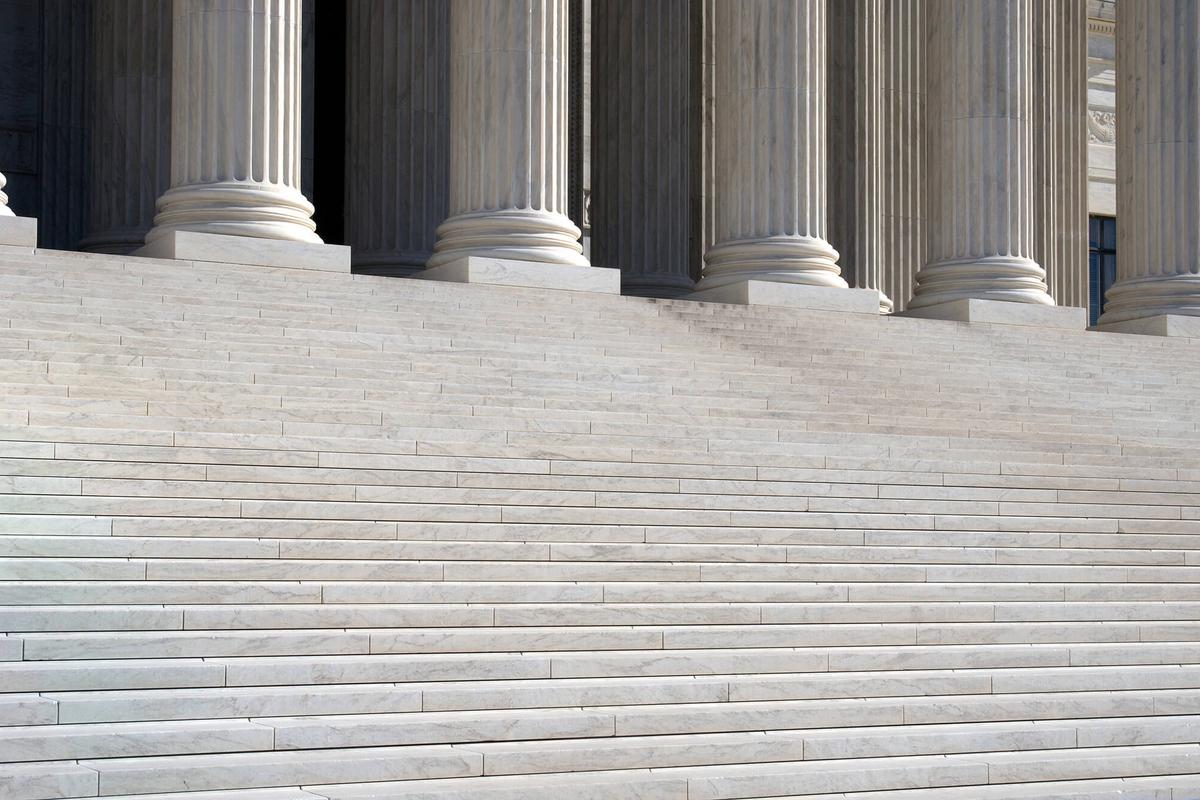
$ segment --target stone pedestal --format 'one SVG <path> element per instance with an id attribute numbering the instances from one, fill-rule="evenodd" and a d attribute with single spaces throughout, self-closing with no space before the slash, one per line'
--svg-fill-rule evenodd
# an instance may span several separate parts
<path id="1" fill-rule="evenodd" d="M 1166 334 L 1192 327 L 1170 317 L 1200 317 L 1200 179 L 1195 158 L 1200 146 L 1200 101 L 1195 90 L 1200 77 L 1200 7 L 1192 0 L 1142 0 L 1117 5 L 1117 97 L 1120 129 L 1117 141 L 1117 218 L 1119 250 L 1117 283 L 1107 293 L 1107 305 L 1097 327 L 1101 329 Z"/>
<path id="2" fill-rule="evenodd" d="M 108 253 L 130 253 L 140 247 L 153 223 L 156 199 L 170 186 L 171 53 L 171 5 L 160 0 L 93 0 L 93 68 L 90 77 L 91 156 L 88 189 L 89 226 L 79 249 Z"/>
<path id="3" fill-rule="evenodd" d="M 699 292 L 749 280 L 845 288 L 837 263 L 838 254 L 826 239 L 825 44 L 825 0 L 722 0 L 715 4 L 715 232 L 715 244 L 707 251 Z"/>
<path id="4" fill-rule="evenodd" d="M 1032 257 L 1035 249 L 1032 104 L 1030 99 L 1032 24 L 1030 0 L 930 0 L 925 4 L 928 34 L 928 172 L 927 212 L 929 243 L 929 259 L 919 273 L 909 310 L 939 306 L 956 300 L 977 299 L 1051 305 L 1043 270 Z"/>
<path id="5" fill-rule="evenodd" d="M 902 315 L 908 317 L 949 320 L 963 322 L 996 324 L 1084 331 L 1087 327 L 1087 310 L 1081 307 L 1056 306 L 1033 303 L 1017 303 L 1005 301 L 980 299 L 958 299 L 939 304 L 907 309 Z"/>
<path id="6" fill-rule="evenodd" d="M 527 288 L 619 294 L 621 290 L 621 273 L 617 269 L 555 264 L 493 258 L 482 256 L 468 256 L 427 268 L 421 275 L 423 279 Z"/>
<path id="7" fill-rule="evenodd" d="M 37 219 L 16 216 L 8 206 L 8 195 L 3 191 L 7 181 L 4 175 L 0 172 L 0 246 L 7 247 L 14 247 L 31 250 L 36 247 L 37 235 Z"/>
<path id="8" fill-rule="evenodd" d="M 449 3 L 445 0 L 352 0 L 346 4 L 347 43 L 347 94 L 345 180 L 345 240 L 353 249 L 354 270 L 373 274 L 410 275 L 423 269 L 435 246 L 437 225 L 447 218 L 449 169 Z"/>
<path id="9" fill-rule="evenodd" d="M 544 265 L 589 266 L 579 242 L 580 230 L 567 216 L 568 162 L 567 133 L 567 22 L 568 0 L 455 0 L 451 5 L 451 105 L 450 216 L 438 229 L 438 242 L 428 267 L 440 267 L 471 256 L 508 261 L 540 262 Z"/>
<path id="10" fill-rule="evenodd" d="M 172 230 L 158 237 L 138 251 L 138 255 L 155 258 L 326 271 L 351 272 L 351 248 L 347 246 L 305 243 L 287 240 L 205 233 L 185 230 Z"/>
<path id="11" fill-rule="evenodd" d="M 180 241 L 195 242 L 191 237 L 166 241 L 176 233 L 193 233 L 260 240 L 277 240 L 310 246 L 291 248 L 296 267 L 328 259 L 311 218 L 313 207 L 300 191 L 301 168 L 300 115 L 301 79 L 300 0 L 175 0 L 173 23 L 171 187 L 158 201 L 158 213 L 141 254 L 158 256 L 179 251 Z M 224 261 L 221 250 L 240 247 L 247 256 L 238 262 L 275 264 L 272 255 L 256 261 L 253 246 L 248 242 L 203 239 L 213 250 L 210 259 L 197 254 L 196 259 Z"/>
<path id="12" fill-rule="evenodd" d="M 841 288 L 762 280 L 743 280 L 692 293 L 688 299 L 697 301 L 746 305 L 759 305 L 811 310 L 878 315 L 883 304 L 879 290 Z"/>

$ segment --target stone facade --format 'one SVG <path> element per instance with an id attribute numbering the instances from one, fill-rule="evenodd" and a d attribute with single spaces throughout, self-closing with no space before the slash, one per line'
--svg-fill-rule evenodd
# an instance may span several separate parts
<path id="1" fill-rule="evenodd" d="M 7 32 L 0 73 L 0 158 L 14 212 L 39 219 L 43 246 L 339 269 L 446 279 L 448 263 L 474 257 L 503 261 L 456 271 L 488 280 L 608 286 L 610 279 L 590 269 L 616 269 L 625 293 L 728 301 L 753 294 L 762 302 L 840 304 L 823 290 L 857 289 L 878 294 L 878 311 L 957 316 L 946 304 L 979 301 L 1081 307 L 1088 303 L 1087 214 L 1115 214 L 1120 151 L 1129 170 L 1141 149 L 1116 146 L 1117 5 L 1111 0 L 936 0 L 770 0 L 685 3 L 671 0 L 480 0 L 325 3 L 320 0 L 173 0 L 6 0 L 0 4 L 0 27 Z M 1132 180 L 1124 205 L 1132 215 L 1165 206 L 1188 214 L 1188 188 Z M 1143 52 L 1174 53 L 1197 43 L 1165 32 L 1128 41 L 1122 60 L 1135 65 Z M 337 161 L 340 181 L 313 194 L 313 171 Z M 1194 314 L 1186 298 L 1146 306 L 1147 315 Z M 335 219 L 332 250 L 314 221 L 315 203 Z M 1150 105 L 1130 102 L 1121 113 L 1154 128 Z M 1158 20 L 1177 12 L 1167 0 L 1151 0 L 1142 13 Z M 1126 322 L 1141 314 L 1124 299 L 1106 322 Z M 322 126 L 345 146 L 314 148 Z M 1142 265 L 1126 279 L 1178 273 Z M 1181 93 L 1180 119 L 1192 119 L 1195 98 Z M 1170 243 L 1138 244 L 1131 232 L 1121 239 L 1146 253 Z M 776 286 L 734 290 L 748 281 Z"/>

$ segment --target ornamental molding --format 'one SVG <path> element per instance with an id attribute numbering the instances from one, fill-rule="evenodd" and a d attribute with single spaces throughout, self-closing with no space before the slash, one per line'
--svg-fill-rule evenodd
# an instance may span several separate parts
<path id="1" fill-rule="evenodd" d="M 1087 123 L 1089 143 L 1104 144 L 1110 145 L 1115 144 L 1116 134 L 1116 115 L 1114 111 L 1089 110 Z"/>
<path id="2" fill-rule="evenodd" d="M 1115 21 L 1093 18 L 1088 18 L 1087 23 L 1088 33 L 1109 36 L 1115 36 Z"/>

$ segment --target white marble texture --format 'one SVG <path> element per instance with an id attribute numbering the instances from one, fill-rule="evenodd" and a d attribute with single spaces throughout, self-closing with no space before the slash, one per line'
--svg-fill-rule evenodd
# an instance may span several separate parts
<path id="1" fill-rule="evenodd" d="M 294 269 L 349 273 L 351 268 L 351 248 L 347 246 L 319 244 L 281 239 L 274 239 L 187 230 L 168 230 L 152 238 L 136 253 L 144 257 L 227 264 L 250 265 Z"/>
<path id="2" fill-rule="evenodd" d="M 568 0 L 453 0 L 450 6 L 450 217 L 438 227 L 436 249 L 427 266 L 433 268 L 470 256 L 588 267 L 579 239 L 581 230 L 568 218 L 567 34 Z"/>
<path id="3" fill-rule="evenodd" d="M 930 318 L 968 322 L 1030 326 L 1083 331 L 1087 326 L 1087 312 L 1085 307 L 1054 306 L 1026 303 L 1016 303 L 984 299 L 960 299 L 927 306 L 910 307 L 904 314 L 909 317 Z"/>
<path id="4" fill-rule="evenodd" d="M 1118 115 L 1123 122 L 1117 144 L 1117 187 L 1119 256 L 1117 282 L 1109 291 L 1100 326 L 1165 315 L 1200 316 L 1200 240 L 1193 234 L 1200 221 L 1200 162 L 1195 155 L 1200 143 L 1200 102 L 1195 89 L 1200 76 L 1200 7 L 1189 0 L 1146 0 L 1142 2 L 1117 4 L 1117 45 L 1121 55 L 1117 63 Z"/>
<path id="5" fill-rule="evenodd" d="M 595 292 L 619 295 L 621 287 L 621 270 L 610 268 L 556 264 L 538 261 L 518 260 L 480 255 L 466 255 L 436 264 L 431 263 L 419 276 L 429 280 L 487 284 L 553 290 Z"/>
<path id="6" fill-rule="evenodd" d="M 696 289 L 702 291 L 749 279 L 842 288 L 847 286 L 836 263 L 838 254 L 826 239 L 825 45 L 825 0 L 724 0 L 715 7 L 715 242 L 706 253 L 702 280 Z"/>
<path id="7" fill-rule="evenodd" d="M 312 218 L 313 207 L 300 191 L 301 148 L 300 133 L 301 73 L 300 0 L 179 0 L 174 4 L 171 141 L 171 188 L 159 198 L 153 229 L 145 236 L 148 246 L 176 231 L 198 232 L 320 244 Z"/>
<path id="8" fill-rule="evenodd" d="M 1027 0 L 937 0 L 926 4 L 927 24 L 929 190 L 926 194 L 929 250 L 926 263 L 918 274 L 910 309 L 970 298 L 1052 305 L 1042 268 L 1034 259 L 1036 244 L 1034 221 L 1033 105 L 1031 100 L 1033 31 L 1032 4 Z"/>
<path id="9" fill-rule="evenodd" d="M 888 305 L 878 289 L 845 289 L 797 283 L 779 282 L 755 278 L 726 284 L 692 293 L 688 298 L 697 301 L 746 305 L 764 305 L 813 310 L 873 314 L 877 314 Z"/>
<path id="10" fill-rule="evenodd" d="M 12 247 L 30 251 L 37 245 L 37 219 L 28 217 L 0 216 L 0 247 Z"/>

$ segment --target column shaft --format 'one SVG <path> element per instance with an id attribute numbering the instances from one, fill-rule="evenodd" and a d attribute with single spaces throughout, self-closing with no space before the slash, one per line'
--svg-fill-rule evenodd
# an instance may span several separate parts
<path id="1" fill-rule="evenodd" d="M 1200 7 L 1192 0 L 1142 0 L 1117 4 L 1117 98 L 1120 129 L 1117 139 L 1117 190 L 1118 280 L 1107 296 L 1107 306 L 1100 323 L 1115 323 L 1158 315 L 1200 316 L 1200 241 L 1195 233 L 1200 225 L 1200 89 Z"/>
<path id="2" fill-rule="evenodd" d="M 693 129 L 699 122 L 699 110 L 692 101 L 691 56 L 692 23 L 689 0 L 593 0 L 593 185 L 591 209 L 593 263 L 622 269 L 622 284 L 630 293 L 657 296 L 677 296 L 692 290 L 691 266 L 692 238 L 696 233 L 692 220 Z"/>
<path id="3" fill-rule="evenodd" d="M 158 0 L 94 0 L 94 50 L 90 100 L 92 133 L 89 196 L 89 232 L 79 246 L 84 250 L 111 253 L 129 253 L 140 247 L 153 222 L 156 199 L 170 186 L 171 6 Z"/>
<path id="4" fill-rule="evenodd" d="M 449 7 L 443 0 L 352 0 L 347 5 L 347 86 L 345 208 L 345 242 L 352 246 L 356 271 L 409 275 L 423 268 L 434 248 L 437 225 L 447 217 L 449 157 Z"/>
<path id="5" fill-rule="evenodd" d="M 1035 106 L 1035 131 L 1034 142 L 1036 191 L 1034 220 L 1037 231 L 1037 245 L 1034 257 L 1045 270 L 1050 294 L 1059 305 L 1086 307 L 1088 303 L 1087 128 L 1087 59 L 1086 0 L 1034 0 L 1035 51 L 1034 64 Z"/>
<path id="6" fill-rule="evenodd" d="M 707 252 L 701 291 L 749 279 L 845 288 L 836 263 L 838 255 L 826 239 L 825 54 L 825 0 L 724 0 L 716 4 L 714 36 L 716 53 L 715 142 L 716 150 L 715 243 Z"/>
<path id="7" fill-rule="evenodd" d="M 883 47 L 885 66 L 882 71 L 883 93 L 883 142 L 882 211 L 883 269 L 880 289 L 893 301 L 895 311 L 903 311 L 909 302 L 917 274 L 924 262 L 926 250 L 923 199 L 925 180 L 925 71 L 924 0 L 883 0 Z"/>
<path id="8" fill-rule="evenodd" d="M 37 217 L 40 225 L 39 242 L 42 247 L 66 250 L 77 248 L 88 228 L 87 193 L 81 188 L 88 171 L 90 136 L 88 81 L 91 74 L 93 3 L 70 0 L 44 0 L 42 14 L 42 78 L 38 181 L 40 192 Z"/>
<path id="9" fill-rule="evenodd" d="M 1043 270 L 1033 258 L 1035 249 L 1033 152 L 1032 61 L 1033 32 L 1030 0 L 931 0 L 926 4 L 929 90 L 928 137 L 930 181 L 926 197 L 929 223 L 929 259 L 919 274 L 911 309 L 967 298 L 1050 304 Z"/>
<path id="10" fill-rule="evenodd" d="M 311 217 L 313 208 L 300 191 L 301 169 L 301 33 L 300 0 L 175 0 L 173 23 L 171 187 L 159 200 L 155 226 L 147 236 L 148 243 L 172 231 L 193 231 L 319 243 Z"/>
<path id="11" fill-rule="evenodd" d="M 881 289 L 882 278 L 882 205 L 884 159 L 882 122 L 883 106 L 881 11 L 884 0 L 827 0 L 829 90 L 827 128 L 829 151 L 830 240 L 838 246 L 842 275 L 855 288 Z M 893 305 L 886 295 L 881 295 L 881 312 L 889 312 Z"/>
<path id="12" fill-rule="evenodd" d="M 567 76 L 567 0 L 451 0 L 451 106 L 450 217 L 438 229 L 438 243 L 428 266 L 439 266 L 469 255 L 584 266 L 588 265 L 578 241 L 580 230 L 568 219 Z"/>

